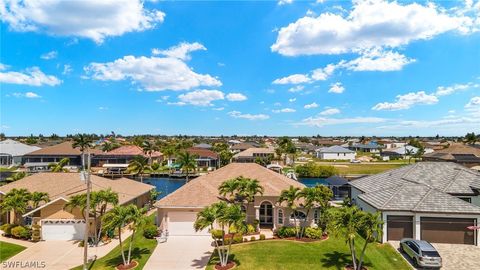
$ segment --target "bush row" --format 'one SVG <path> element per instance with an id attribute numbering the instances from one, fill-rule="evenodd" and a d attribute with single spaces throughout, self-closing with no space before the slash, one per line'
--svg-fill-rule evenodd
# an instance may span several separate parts
<path id="1" fill-rule="evenodd" d="M 3 231 L 5 236 L 8 237 L 13 237 L 15 238 L 28 240 L 30 239 L 32 235 L 32 231 L 30 228 L 23 226 L 15 224 L 5 224 L 1 226 L 0 225 L 0 230 L 2 230 Z"/>
<path id="2" fill-rule="evenodd" d="M 285 238 L 294 237 L 296 236 L 296 232 L 295 227 L 292 227 L 284 226 L 277 229 L 276 234 L 279 238 Z M 322 236 L 322 230 L 319 228 L 307 227 L 305 230 L 304 236 L 311 239 L 320 239 Z M 297 227 L 298 232 L 300 232 L 300 228 Z"/>

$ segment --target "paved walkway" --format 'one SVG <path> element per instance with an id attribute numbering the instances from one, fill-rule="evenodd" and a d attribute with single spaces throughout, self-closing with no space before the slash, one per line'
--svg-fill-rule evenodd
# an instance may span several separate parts
<path id="1" fill-rule="evenodd" d="M 3 269 L 31 269 L 66 270 L 81 265 L 83 262 L 83 248 L 78 246 L 78 241 L 56 241 L 50 240 L 48 241 L 41 241 L 37 243 L 34 243 L 26 249 L 8 260 L 7 262 L 2 265 Z M 88 253 L 89 259 L 93 259 L 96 255 L 97 258 L 103 257 L 119 244 L 118 239 L 114 239 L 109 243 L 102 246 L 89 248 Z M 131 231 L 125 230 L 122 234 L 122 238 L 125 239 L 131 235 Z M 25 267 L 26 264 L 33 265 L 32 267 Z"/>
<path id="2" fill-rule="evenodd" d="M 35 243 L 33 242 L 21 240 L 5 237 L 1 234 L 3 234 L 3 231 L 0 230 L 0 241 L 15 244 L 20 245 L 26 247 L 30 247 L 34 245 Z"/>
<path id="3" fill-rule="evenodd" d="M 155 270 L 162 269 L 177 270 L 200 269 L 204 269 L 206 266 L 213 251 L 212 240 L 211 236 L 170 236 L 167 242 L 163 243 L 159 243 L 143 269 L 146 270 Z"/>
<path id="4" fill-rule="evenodd" d="M 480 255 L 480 247 L 471 245 L 449 244 L 443 244 L 433 243 L 432 245 L 436 248 L 442 258 L 443 267 L 440 269 L 445 270 L 464 270 L 479 269 Z M 389 241 L 389 242 L 399 253 L 399 241 Z M 401 253 L 404 258 L 412 265 L 412 262 L 404 253 Z"/>

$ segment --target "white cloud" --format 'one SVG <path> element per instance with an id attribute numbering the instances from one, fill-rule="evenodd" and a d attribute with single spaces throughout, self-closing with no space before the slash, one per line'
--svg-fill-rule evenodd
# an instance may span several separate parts
<path id="1" fill-rule="evenodd" d="M 108 110 L 108 107 L 101 106 L 97 108 L 99 109 L 97 110 L 103 111 Z"/>
<path id="2" fill-rule="evenodd" d="M 417 3 L 403 4 L 395 1 L 391 2 L 381 0 L 373 1 L 354 1 L 354 3 L 348 15 L 339 15 L 328 12 L 323 13 L 316 17 L 305 16 L 279 30 L 276 42 L 271 46 L 271 50 L 287 56 L 326 54 L 338 54 L 355 52 L 376 47 L 387 47 L 392 48 L 401 46 L 416 40 L 423 40 L 430 39 L 437 35 L 450 31 L 457 30 L 462 33 L 470 32 L 473 22 L 472 18 L 461 15 L 448 14 L 445 10 L 432 3 L 422 5 Z"/>
<path id="3" fill-rule="evenodd" d="M 15 0 L 5 0 L 0 3 L 0 14 L 1 20 L 9 25 L 10 29 L 17 31 L 24 32 L 32 31 L 37 32 L 43 32 L 55 36 L 68 36 L 88 38 L 98 43 L 102 43 L 106 37 L 113 36 L 119 36 L 127 32 L 142 31 L 153 28 L 159 23 L 163 22 L 165 15 L 162 11 L 145 9 L 142 0 L 104 0 L 100 1 L 94 0 L 69 1 L 55 0 L 44 1 L 34 0 L 27 0 L 23 1 Z"/>
<path id="4" fill-rule="evenodd" d="M 434 128 L 438 131 L 439 129 L 443 130 L 448 129 L 458 132 L 459 129 L 466 130 L 470 128 L 476 128 L 480 123 L 480 117 L 456 117 L 452 118 L 449 118 L 437 120 L 411 120 L 395 121 L 394 124 L 376 127 L 380 129 L 401 130 L 409 130 L 430 129 Z"/>
<path id="5" fill-rule="evenodd" d="M 325 110 L 319 113 L 319 114 L 324 116 L 328 115 L 332 115 L 339 114 L 341 111 L 339 109 L 335 108 L 329 108 Z"/>
<path id="6" fill-rule="evenodd" d="M 310 104 L 306 104 L 304 107 L 305 109 L 309 109 L 316 108 L 319 106 L 317 103 L 314 102 Z"/>
<path id="7" fill-rule="evenodd" d="M 480 86 L 480 84 L 473 83 L 471 82 L 467 82 L 469 83 L 461 84 L 455 84 L 451 86 L 446 86 L 448 87 L 442 86 L 438 87 L 436 92 L 435 93 L 436 96 L 443 96 L 450 95 L 456 92 L 466 90 L 473 88 L 479 88 Z"/>
<path id="8" fill-rule="evenodd" d="M 234 118 L 238 118 L 252 120 L 266 120 L 270 118 L 270 116 L 263 114 L 244 114 L 238 111 L 232 111 L 227 114 Z"/>
<path id="9" fill-rule="evenodd" d="M 111 81 L 130 80 L 141 85 L 146 91 L 155 91 L 172 90 L 176 91 L 183 90 L 188 90 L 202 86 L 221 86 L 222 84 L 218 79 L 208 74 L 200 74 L 195 72 L 181 59 L 170 57 L 147 57 L 143 56 L 137 57 L 129 55 L 111 62 L 103 63 L 91 63 L 83 69 L 92 79 L 106 81 Z"/>
<path id="10" fill-rule="evenodd" d="M 362 52 L 361 56 L 353 60 L 347 62 L 343 65 L 349 70 L 358 71 L 396 71 L 401 70 L 406 65 L 412 63 L 416 61 L 415 59 L 411 59 L 402 54 L 398 53 L 399 52 L 385 51 L 377 48 L 363 52 Z"/>
<path id="11" fill-rule="evenodd" d="M 23 93 L 15 92 L 17 93 L 12 93 L 13 96 L 19 98 L 31 98 L 29 99 L 41 98 L 41 96 L 33 92 L 29 92 Z"/>
<path id="12" fill-rule="evenodd" d="M 340 94 L 344 92 L 345 91 L 345 87 L 343 86 L 341 82 L 337 82 L 335 83 L 330 85 L 330 88 L 328 92 L 331 93 Z"/>
<path id="13" fill-rule="evenodd" d="M 289 102 L 295 102 L 296 100 L 296 98 L 291 98 L 290 97 Z"/>
<path id="14" fill-rule="evenodd" d="M 280 85 L 287 84 L 299 84 L 311 82 L 311 80 L 307 75 L 301 74 L 294 74 L 289 76 L 277 79 L 273 81 L 273 84 L 282 84 Z"/>
<path id="15" fill-rule="evenodd" d="M 211 110 L 219 111 L 223 111 L 224 109 L 224 107 L 217 107 L 219 108 L 214 108 Z"/>
<path id="16" fill-rule="evenodd" d="M 340 67 L 343 62 L 339 62 L 341 63 L 336 65 L 334 64 L 329 64 L 325 67 L 323 68 L 319 68 L 312 71 L 312 73 L 311 78 L 316 81 L 323 81 L 328 79 L 334 72 L 338 67 Z"/>
<path id="17" fill-rule="evenodd" d="M 276 3 L 279 5 L 283 5 L 292 4 L 293 2 L 293 0 L 281 0 Z"/>
<path id="18" fill-rule="evenodd" d="M 480 96 L 476 96 L 476 97 L 471 98 L 469 102 L 465 105 L 465 108 L 476 108 L 480 109 Z"/>
<path id="19" fill-rule="evenodd" d="M 438 98 L 432 94 L 428 94 L 423 91 L 420 91 L 415 93 L 413 92 L 403 95 L 397 95 L 395 102 L 385 102 L 376 104 L 372 109 L 375 110 L 392 110 L 390 111 L 408 109 L 415 105 L 420 104 L 429 105 L 438 103 Z"/>
<path id="20" fill-rule="evenodd" d="M 71 65 L 66 64 L 66 66 L 65 64 L 62 72 L 63 75 L 67 75 L 71 73 L 73 70 L 71 66 Z"/>
<path id="21" fill-rule="evenodd" d="M 344 118 L 337 118 L 315 117 L 307 117 L 309 118 L 303 119 L 300 123 L 296 123 L 296 125 L 303 125 L 315 127 L 321 127 L 331 125 L 357 124 L 380 123 L 384 122 L 387 120 L 383 118 L 371 117 L 366 117 Z"/>
<path id="22" fill-rule="evenodd" d="M 244 95 L 240 93 L 230 93 L 226 95 L 226 99 L 230 101 L 243 101 L 247 100 L 247 97 Z"/>
<path id="23" fill-rule="evenodd" d="M 277 110 L 272 110 L 273 113 L 291 113 L 296 112 L 296 110 L 291 108 L 285 108 Z"/>
<path id="24" fill-rule="evenodd" d="M 0 83 L 15 84 L 35 86 L 39 86 L 46 85 L 53 86 L 61 84 L 62 81 L 56 77 L 52 75 L 47 75 L 42 72 L 38 67 L 32 67 L 27 69 L 23 72 L 12 71 L 0 72 Z M 3 71 L 9 67 L 5 65 L 1 65 L 0 71 Z"/>
<path id="25" fill-rule="evenodd" d="M 47 53 L 41 55 L 40 58 L 45 59 L 43 60 L 48 60 L 55 59 L 58 55 L 57 51 L 51 51 Z"/>
<path id="26" fill-rule="evenodd" d="M 294 93 L 303 91 L 305 87 L 302 85 L 299 85 L 292 87 L 288 89 L 288 91 Z"/>
<path id="27" fill-rule="evenodd" d="M 155 49 L 157 48 L 152 49 L 152 54 L 157 55 L 161 55 L 173 58 L 175 58 L 183 60 L 190 60 L 190 53 L 195 51 L 202 50 L 207 50 L 203 45 L 197 42 L 193 43 L 189 43 L 183 42 L 166 50 Z"/>
<path id="28" fill-rule="evenodd" d="M 218 90 L 197 90 L 184 94 L 179 95 L 178 98 L 182 104 L 182 105 L 187 104 L 188 104 L 196 106 L 212 106 L 212 102 L 216 100 L 223 100 L 224 98 L 224 93 Z"/>

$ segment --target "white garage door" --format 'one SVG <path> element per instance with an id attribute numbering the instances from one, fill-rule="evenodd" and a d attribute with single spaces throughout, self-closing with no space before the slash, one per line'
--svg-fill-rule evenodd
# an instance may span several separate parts
<path id="1" fill-rule="evenodd" d="M 208 229 L 203 231 L 195 232 L 193 225 L 196 219 L 197 212 L 184 212 L 178 211 L 176 212 L 168 212 L 169 222 L 168 227 L 169 235 L 209 235 Z"/>
<path id="2" fill-rule="evenodd" d="M 79 240 L 83 239 L 85 230 L 85 224 L 84 220 L 43 220 L 41 228 L 42 240 Z"/>

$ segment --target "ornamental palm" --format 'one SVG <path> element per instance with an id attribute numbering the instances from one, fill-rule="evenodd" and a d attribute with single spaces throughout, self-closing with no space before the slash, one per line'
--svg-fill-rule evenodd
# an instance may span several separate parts
<path id="1" fill-rule="evenodd" d="M 23 214 L 26 212 L 31 195 L 26 189 L 13 189 L 8 192 L 5 196 L 3 200 L 0 204 L 2 213 L 8 213 L 12 210 L 15 218 L 14 223 L 19 222 L 19 214 Z"/>
<path id="2" fill-rule="evenodd" d="M 118 232 L 119 244 L 121 252 L 123 263 L 124 265 L 128 265 L 125 256 L 123 243 L 122 236 L 122 228 L 129 222 L 128 215 L 129 215 L 128 210 L 125 206 L 117 205 L 103 216 L 102 220 L 103 226 L 107 231 L 112 231 L 117 230 Z"/>
<path id="3" fill-rule="evenodd" d="M 49 194 L 45 192 L 33 192 L 31 195 L 31 199 L 33 208 L 36 209 L 38 206 L 40 202 L 42 202 L 46 203 L 50 201 L 49 196 Z"/>
<path id="4" fill-rule="evenodd" d="M 149 169 L 148 162 L 148 158 L 146 158 L 142 156 L 135 156 L 128 166 L 128 171 L 131 173 L 140 177 L 140 180 L 143 184 L 143 175 L 146 170 Z"/>
<path id="5" fill-rule="evenodd" d="M 148 164 L 151 165 L 152 160 L 152 156 L 153 152 L 158 151 L 159 148 L 154 144 L 149 141 L 144 141 L 141 145 L 141 147 L 145 155 L 146 154 L 148 157 Z"/>
<path id="6" fill-rule="evenodd" d="M 382 227 L 384 222 L 382 221 L 380 216 L 380 212 L 376 212 L 375 214 L 364 212 L 363 216 L 360 220 L 360 228 L 361 226 L 360 234 L 364 237 L 365 241 L 364 246 L 363 246 L 359 260 L 357 270 L 361 270 L 366 249 L 368 244 L 377 241 L 381 236 L 383 232 Z"/>
<path id="7" fill-rule="evenodd" d="M 263 195 L 264 189 L 264 187 L 260 185 L 260 182 L 256 179 L 243 178 L 243 184 L 241 184 L 242 190 L 241 192 L 242 196 L 246 202 L 246 211 L 247 215 L 249 212 L 249 208 L 250 204 L 254 202 L 255 198 L 255 196 L 259 195 Z"/>
<path id="8" fill-rule="evenodd" d="M 189 180 L 189 174 L 190 170 L 195 171 L 197 164 L 196 160 L 195 160 L 197 156 L 193 155 L 186 151 L 179 153 L 177 161 L 181 167 L 182 171 L 186 172 L 186 181 L 188 184 Z"/>
<path id="9" fill-rule="evenodd" d="M 95 214 L 95 227 L 96 229 L 98 219 L 101 219 L 106 212 L 108 205 L 117 206 L 119 201 L 118 197 L 118 193 L 114 192 L 110 189 L 102 190 L 92 193 L 92 204 L 94 208 Z M 95 240 L 97 245 L 98 245 L 102 231 L 102 223 L 100 223 L 100 227 L 96 233 Z M 98 212 L 98 217 L 97 215 Z"/>
<path id="10" fill-rule="evenodd" d="M 228 200 L 232 202 L 236 199 L 236 193 L 240 183 L 238 180 L 238 178 L 233 178 L 235 179 L 230 179 L 225 181 L 219 186 L 218 191 L 219 189 L 219 194 L 224 197 Z"/>
<path id="11" fill-rule="evenodd" d="M 284 201 L 287 205 L 287 207 L 295 214 L 293 214 L 295 226 L 296 237 L 298 237 L 297 220 L 296 219 L 297 215 L 295 213 L 297 206 L 296 207 L 296 202 L 299 196 L 300 188 L 296 187 L 290 186 L 288 190 L 283 190 L 280 195 L 278 201 L 281 205 Z"/>
<path id="12" fill-rule="evenodd" d="M 75 208 L 79 208 L 82 214 L 83 219 L 87 222 L 87 219 L 85 215 L 86 203 L 86 194 L 78 194 L 70 197 L 68 202 L 65 204 L 64 209 L 68 209 L 71 213 Z"/>
<path id="13" fill-rule="evenodd" d="M 70 160 L 69 158 L 63 158 L 57 163 L 52 163 L 48 164 L 48 168 L 49 168 L 51 172 L 67 172 L 69 171 L 65 168 L 64 167 L 69 164 Z"/>
<path id="14" fill-rule="evenodd" d="M 134 242 L 134 238 L 137 231 L 141 228 L 147 223 L 147 219 L 145 215 L 147 209 L 143 208 L 139 208 L 135 205 L 133 204 L 129 204 L 131 205 L 126 206 L 128 215 L 127 218 L 127 222 L 130 223 L 130 228 L 132 232 L 131 238 L 129 243 L 128 254 L 125 266 L 130 264 L 132 247 L 132 243 Z"/>
<path id="15" fill-rule="evenodd" d="M 86 134 L 78 134 L 74 137 L 72 147 L 75 148 L 79 148 L 80 152 L 81 150 L 82 158 L 82 168 L 85 169 L 85 151 L 87 151 L 91 146 L 92 141 L 91 137 Z"/>

